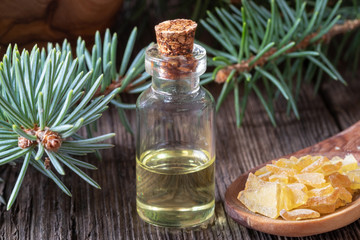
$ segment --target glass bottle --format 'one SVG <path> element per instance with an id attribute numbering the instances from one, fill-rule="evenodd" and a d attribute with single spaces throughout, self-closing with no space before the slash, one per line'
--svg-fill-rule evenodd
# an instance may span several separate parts
<path id="1" fill-rule="evenodd" d="M 170 56 L 162 54 L 160 45 L 154 44 L 146 50 L 145 66 L 147 71 L 152 77 L 152 86 L 141 94 L 137 101 L 136 167 L 137 209 L 139 216 L 147 222 L 158 226 L 175 227 L 191 227 L 205 223 L 213 216 L 215 201 L 215 149 L 214 100 L 210 93 L 199 85 L 199 77 L 206 71 L 206 52 L 204 48 L 198 45 L 191 45 L 192 53 L 185 55 Z"/>

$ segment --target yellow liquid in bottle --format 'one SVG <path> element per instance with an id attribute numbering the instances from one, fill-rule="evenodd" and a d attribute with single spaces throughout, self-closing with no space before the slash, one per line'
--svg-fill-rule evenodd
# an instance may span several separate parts
<path id="1" fill-rule="evenodd" d="M 191 149 L 159 149 L 159 150 L 144 152 L 136 162 L 137 186 L 137 211 L 141 218 L 147 222 L 156 225 L 170 227 L 190 227 L 199 225 L 207 221 L 213 216 L 215 200 L 214 171 L 214 165 L 215 157 L 210 159 L 208 153 L 204 151 Z"/>

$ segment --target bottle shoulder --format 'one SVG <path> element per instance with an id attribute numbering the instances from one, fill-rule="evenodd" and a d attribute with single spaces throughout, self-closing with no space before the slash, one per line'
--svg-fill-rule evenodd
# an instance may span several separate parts
<path id="1" fill-rule="evenodd" d="M 202 86 L 200 86 L 200 90 L 202 91 L 203 95 L 203 97 L 207 99 L 213 103 L 214 105 L 215 103 L 215 101 L 213 96 L 207 89 Z"/>

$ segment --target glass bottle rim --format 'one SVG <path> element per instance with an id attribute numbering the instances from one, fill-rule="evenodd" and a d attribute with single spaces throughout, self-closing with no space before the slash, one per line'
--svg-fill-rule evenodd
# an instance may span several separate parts
<path id="1" fill-rule="evenodd" d="M 181 55 L 175 56 L 167 56 L 160 53 L 158 48 L 158 44 L 154 43 L 153 42 L 146 50 L 146 59 L 149 61 L 155 61 L 153 62 L 161 61 L 165 61 L 174 60 L 178 58 L 182 59 L 191 57 L 195 60 L 200 61 L 206 58 L 206 52 L 205 48 L 199 45 L 194 43 L 194 45 L 192 53 L 188 56 Z"/>

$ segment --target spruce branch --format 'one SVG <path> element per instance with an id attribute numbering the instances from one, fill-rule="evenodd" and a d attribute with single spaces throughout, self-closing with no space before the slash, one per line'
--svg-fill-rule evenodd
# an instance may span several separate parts
<path id="1" fill-rule="evenodd" d="M 360 27 L 360 20 L 356 14 L 356 5 L 352 11 L 346 6 L 342 8 L 342 1 L 338 1 L 335 5 L 328 5 L 328 1 L 318 0 L 305 2 L 298 0 L 293 4 L 283 0 L 270 0 L 270 9 L 260 6 L 253 1 L 243 0 L 241 10 L 230 4 L 230 10 L 216 8 L 214 13 L 208 12 L 208 18 L 201 20 L 201 23 L 205 28 L 221 45 L 223 49 L 217 49 L 204 45 L 208 53 L 214 56 L 208 64 L 215 67 L 212 74 L 204 74 L 202 82 L 208 83 L 213 80 L 218 83 L 224 83 L 217 104 L 218 109 L 229 92 L 234 91 L 234 101 L 237 125 L 241 125 L 246 108 L 247 98 L 250 92 L 254 91 L 270 117 L 271 122 L 275 125 L 274 110 L 274 101 L 281 94 L 288 102 L 287 112 L 293 111 L 296 117 L 300 118 L 296 105 L 302 83 L 302 74 L 305 74 L 305 79 L 312 80 L 316 74 L 315 91 L 319 88 L 324 73 L 328 74 L 332 79 L 340 81 L 346 85 L 345 81 L 325 54 L 326 46 L 334 36 L 347 33 Z M 348 9 L 348 14 L 343 14 L 350 18 L 341 18 L 340 13 L 345 13 L 344 8 Z M 359 46 L 352 46 L 353 52 L 358 52 Z M 286 67 L 282 70 L 278 69 L 279 65 Z M 302 71 L 304 65 L 308 66 L 306 71 Z M 245 87 L 241 92 L 240 84 Z M 265 88 L 257 87 L 261 83 Z"/>
<path id="2" fill-rule="evenodd" d="M 92 169 L 97 167 L 70 156 L 84 155 L 112 147 L 112 145 L 99 143 L 114 136 L 114 134 L 107 134 L 93 138 L 74 141 L 76 132 L 82 127 L 95 122 L 107 108 L 107 104 L 120 92 L 120 88 L 116 88 L 106 95 L 94 97 L 96 91 L 104 81 L 103 74 L 98 72 L 99 76 L 95 77 L 93 69 L 86 71 L 84 67 L 84 55 L 73 60 L 70 46 L 65 40 L 62 50 L 48 46 L 48 53 L 35 46 L 30 53 L 25 50 L 20 53 L 16 45 L 12 48 L 10 44 L 0 64 L 0 166 L 8 163 L 23 162 L 21 170 L 7 204 L 7 209 L 11 208 L 17 196 L 29 164 L 53 180 L 66 194 L 71 195 L 69 191 L 51 170 L 52 166 L 61 175 L 65 174 L 64 165 L 93 186 L 99 188 L 99 185 L 76 166 Z M 44 162 L 40 162 L 42 158 Z"/>
<path id="3" fill-rule="evenodd" d="M 82 156 L 93 152 L 101 159 L 100 149 L 108 149 L 114 145 L 98 143 L 113 137 L 116 134 L 107 134 L 93 138 L 93 132 L 96 128 L 96 122 L 107 108 L 110 102 L 117 106 L 120 101 L 119 92 L 131 91 L 135 93 L 149 86 L 147 80 L 150 76 L 144 72 L 144 49 L 137 54 L 133 61 L 130 61 L 137 32 L 136 28 L 131 32 L 118 72 L 116 68 L 117 48 L 117 35 L 107 30 L 102 40 L 98 31 L 95 35 L 95 44 L 92 49 L 91 54 L 85 47 L 85 41 L 79 37 L 76 48 L 76 54 L 72 53 L 70 44 L 65 39 L 62 45 L 49 43 L 46 51 L 35 46 L 30 53 L 24 49 L 21 54 L 16 46 L 9 46 L 0 64 L 0 165 L 23 161 L 23 166 L 8 202 L 7 209 L 11 207 L 17 195 L 29 164 L 53 180 L 67 195 L 71 196 L 70 192 L 51 169 L 52 167 L 61 175 L 65 175 L 64 165 L 74 172 L 95 188 L 101 187 L 78 167 L 97 169 L 93 165 L 79 160 L 71 156 Z M 76 134 L 83 126 L 87 129 L 88 139 Z M 122 123 L 131 131 L 125 114 L 120 114 Z M 118 100 L 112 100 L 116 96 Z M 119 111 L 123 113 L 122 107 Z"/>
<path id="4" fill-rule="evenodd" d="M 107 95 L 114 91 L 114 89 L 119 89 L 119 93 L 125 93 L 136 94 L 141 92 L 150 86 L 150 75 L 145 72 L 144 60 L 145 56 L 145 48 L 138 52 L 133 60 L 130 61 L 134 46 L 137 34 L 137 28 L 134 28 L 130 35 L 123 54 L 122 60 L 120 64 L 119 70 L 116 69 L 118 41 L 116 32 L 113 36 L 107 28 L 102 42 L 99 31 L 95 35 L 95 44 L 92 48 L 91 54 L 85 47 L 85 42 L 80 36 L 77 42 L 76 53 L 79 59 L 83 59 L 83 70 L 86 72 L 93 71 L 92 78 L 89 84 L 85 86 L 85 93 L 94 84 L 95 78 L 99 77 L 102 73 L 104 79 L 93 96 L 94 99 L 103 95 Z M 121 101 L 121 96 L 117 95 L 117 100 L 112 100 L 111 102 L 121 113 L 123 110 L 122 106 L 126 106 L 126 108 L 134 109 L 136 105 L 123 103 L 122 105 L 117 104 Z M 128 120 L 126 114 L 120 114 L 121 122 L 128 123 Z M 130 132 L 132 132 L 129 124 L 125 128 Z M 94 127 L 94 126 L 89 128 L 90 133 Z"/>
<path id="5" fill-rule="evenodd" d="M 329 43 L 332 38 L 337 35 L 346 33 L 360 27 L 360 19 L 355 19 L 353 20 L 347 20 L 342 24 L 338 24 L 334 26 L 325 34 L 321 36 L 321 40 L 317 40 L 318 33 L 313 33 L 305 37 L 305 39 L 285 51 L 282 51 L 281 54 L 287 54 L 292 57 L 299 56 L 301 55 L 294 55 L 288 54 L 300 50 L 305 50 L 311 43 L 312 45 L 313 40 Z M 236 70 L 237 73 L 249 72 L 250 71 L 257 66 L 261 66 L 265 65 L 268 61 L 280 56 L 280 54 L 275 54 L 280 50 L 274 47 L 268 50 L 260 57 L 256 59 L 256 56 L 252 56 L 248 59 L 232 65 L 227 66 L 218 71 L 215 78 L 215 82 L 220 83 L 224 83 L 227 78 L 230 74 L 232 70 Z M 308 55 L 312 55 L 305 51 L 299 54 Z M 317 56 L 320 54 L 316 54 Z"/>
<path id="6" fill-rule="evenodd" d="M 325 34 L 322 38 L 324 42 L 329 42 L 333 37 L 337 35 L 346 33 L 356 29 L 360 27 L 360 19 L 355 19 L 351 20 L 347 20 L 342 24 L 338 24 L 331 28 L 329 32 Z"/>

